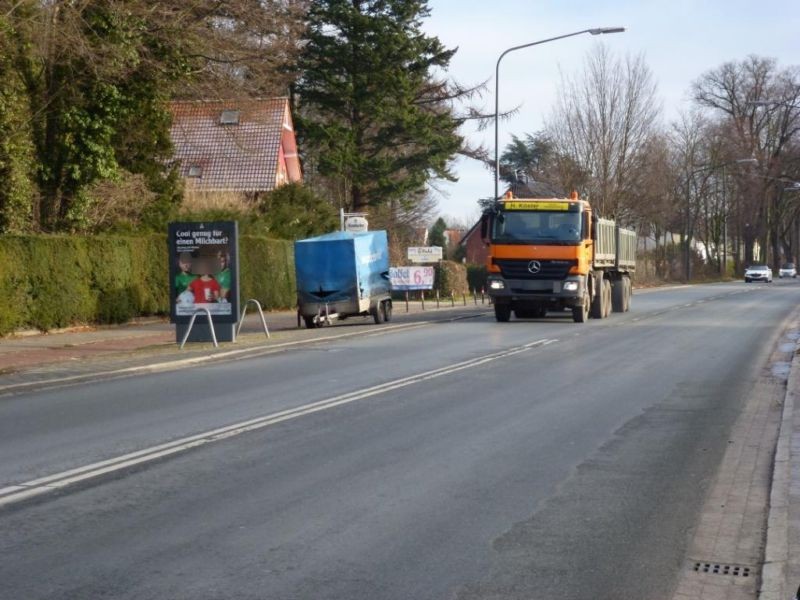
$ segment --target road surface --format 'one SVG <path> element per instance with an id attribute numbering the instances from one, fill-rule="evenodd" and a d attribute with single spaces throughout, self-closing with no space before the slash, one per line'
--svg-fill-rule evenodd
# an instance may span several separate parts
<path id="1" fill-rule="evenodd" d="M 0 598 L 313 599 L 664 599 L 674 586 L 707 489 L 728 443 L 729 431 L 800 295 L 800 283 L 777 281 L 773 285 L 736 283 L 662 289 L 634 295 L 632 312 L 581 325 L 564 315 L 500 324 L 487 312 L 473 317 L 337 340 L 269 356 L 0 398 L 0 485 L 7 493 L 0 510 Z"/>

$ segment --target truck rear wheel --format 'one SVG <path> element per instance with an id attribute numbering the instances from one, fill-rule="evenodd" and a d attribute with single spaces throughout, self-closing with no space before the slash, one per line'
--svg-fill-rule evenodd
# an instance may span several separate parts
<path id="1" fill-rule="evenodd" d="M 604 279 L 595 279 L 596 287 L 595 296 L 591 305 L 591 317 L 595 319 L 603 319 L 607 314 L 607 310 L 606 306 L 607 302 L 607 293 Z"/>
<path id="2" fill-rule="evenodd" d="M 627 291 L 626 278 L 621 278 L 612 285 L 612 306 L 613 312 L 621 313 L 626 311 Z"/>
<path id="3" fill-rule="evenodd" d="M 497 322 L 507 322 L 510 320 L 511 312 L 511 306 L 508 304 L 497 304 L 497 302 L 494 306 L 495 317 Z"/>
<path id="4" fill-rule="evenodd" d="M 628 312 L 630 308 L 631 301 L 632 295 L 632 283 L 630 277 L 624 275 L 623 279 L 625 292 L 625 299 L 624 312 Z"/>
<path id="5" fill-rule="evenodd" d="M 589 317 L 589 299 L 587 294 L 584 294 L 583 301 L 581 305 L 572 307 L 572 313 L 573 321 L 577 323 L 582 323 L 587 321 Z"/>

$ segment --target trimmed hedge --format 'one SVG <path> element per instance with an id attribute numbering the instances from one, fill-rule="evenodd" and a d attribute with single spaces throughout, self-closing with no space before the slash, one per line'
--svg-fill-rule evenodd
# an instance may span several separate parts
<path id="1" fill-rule="evenodd" d="M 0 289 L 4 290 L 5 300 L 0 306 L 0 335 L 22 328 L 36 328 L 44 331 L 79 323 L 121 323 L 137 316 L 169 314 L 169 296 L 166 236 L 161 235 L 131 236 L 7 236 L 0 236 Z M 268 309 L 293 307 L 296 299 L 292 242 L 241 236 L 240 241 L 241 299 L 256 298 Z"/>
<path id="2" fill-rule="evenodd" d="M 471 264 L 467 266 L 467 278 L 470 291 L 475 290 L 479 292 L 485 288 L 487 277 L 487 269 L 485 265 L 479 265 Z"/>
<path id="3" fill-rule="evenodd" d="M 452 294 L 458 296 L 469 292 L 467 280 L 467 269 L 463 264 L 456 262 L 444 260 L 437 264 L 435 268 L 435 289 L 439 290 L 441 296 L 448 297 Z"/>

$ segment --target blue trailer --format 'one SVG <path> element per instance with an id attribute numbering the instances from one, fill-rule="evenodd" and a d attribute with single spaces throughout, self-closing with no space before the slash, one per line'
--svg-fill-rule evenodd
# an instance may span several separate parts
<path id="1" fill-rule="evenodd" d="M 298 299 L 298 313 L 308 328 L 319 327 L 336 319 L 342 319 L 352 316 L 371 316 L 377 324 L 391 319 L 392 307 L 388 275 L 389 267 L 389 257 L 387 236 L 385 230 L 359 233 L 338 232 L 295 241 L 295 264 Z"/>

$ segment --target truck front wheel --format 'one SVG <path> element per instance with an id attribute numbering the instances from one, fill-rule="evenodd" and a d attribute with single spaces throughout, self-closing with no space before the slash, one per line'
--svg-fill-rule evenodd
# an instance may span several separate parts
<path id="1" fill-rule="evenodd" d="M 498 304 L 494 304 L 495 317 L 497 322 L 507 322 L 510 320 L 511 312 L 511 306 L 508 304 Z"/>
<path id="2" fill-rule="evenodd" d="M 589 317 L 589 303 L 588 294 L 584 294 L 583 299 L 581 305 L 572 307 L 572 313 L 573 321 L 577 323 L 582 323 L 587 321 Z"/>

